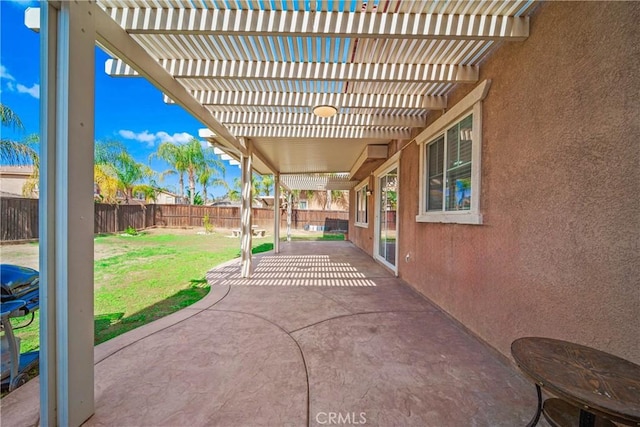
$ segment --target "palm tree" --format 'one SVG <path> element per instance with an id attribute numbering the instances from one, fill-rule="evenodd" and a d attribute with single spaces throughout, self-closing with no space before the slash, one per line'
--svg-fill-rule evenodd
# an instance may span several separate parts
<path id="1" fill-rule="evenodd" d="M 196 191 L 196 179 L 199 171 L 203 170 L 206 166 L 205 155 L 201 144 L 199 140 L 192 138 L 186 145 L 181 146 L 184 156 L 189 188 L 189 194 L 190 204 L 194 204 L 194 199 Z"/>
<path id="2" fill-rule="evenodd" d="M 162 176 L 169 174 L 179 174 L 179 179 L 180 195 L 184 197 L 184 175 L 187 175 L 189 191 L 190 204 L 194 204 L 194 199 L 196 192 L 196 182 L 198 181 L 204 185 L 209 185 L 211 178 L 217 176 L 224 176 L 224 165 L 215 155 L 212 149 L 203 147 L 200 141 L 194 137 L 187 144 L 180 145 L 169 142 L 164 142 L 158 147 L 158 151 L 153 156 L 163 159 L 169 163 L 173 169 L 165 171 Z M 198 178 L 202 175 L 206 175 L 201 178 Z"/>
<path id="3" fill-rule="evenodd" d="M 125 195 L 126 202 L 128 205 L 130 199 L 132 199 L 134 194 L 134 189 L 138 184 L 142 184 L 145 178 L 149 178 L 153 176 L 153 171 L 147 166 L 138 162 L 127 152 L 123 151 L 118 155 L 114 164 L 114 170 L 118 183 L 119 189 L 122 190 Z"/>
<path id="4" fill-rule="evenodd" d="M 14 129 L 19 129 L 21 130 L 25 128 L 21 121 L 19 117 L 12 109 L 5 105 L 0 103 L 0 121 L 3 126 L 10 127 Z"/>
<path id="5" fill-rule="evenodd" d="M 31 145 L 38 140 L 36 136 L 29 136 L 26 140 L 21 142 L 6 138 L 0 138 L 0 164 L 15 166 L 32 165 L 35 167 L 38 162 L 38 153 Z M 24 130 L 24 126 L 19 117 L 13 110 L 4 104 L 0 104 L 0 122 L 3 127 L 8 127 L 17 130 Z"/>
<path id="6" fill-rule="evenodd" d="M 264 195 L 269 196 L 274 185 L 274 180 L 273 175 L 263 175 L 261 180 L 261 184 L 260 188 Z"/>
<path id="7" fill-rule="evenodd" d="M 217 169 L 207 167 L 199 172 L 198 179 L 198 183 L 202 185 L 203 191 L 203 203 L 206 205 L 208 201 L 208 196 L 207 189 L 210 185 L 226 187 L 226 183 L 223 178 L 218 177 L 214 177 L 219 174 Z"/>
<path id="8" fill-rule="evenodd" d="M 233 183 L 233 187 L 228 190 L 227 197 L 233 201 L 237 201 L 241 199 L 242 195 L 242 186 L 240 177 L 235 177 Z M 258 196 L 260 184 L 256 176 L 256 174 L 252 174 L 251 182 L 252 192 L 252 196 L 254 199 Z"/>
<path id="9" fill-rule="evenodd" d="M 152 154 L 149 159 L 155 158 L 159 158 L 165 161 L 169 164 L 171 169 L 164 171 L 160 176 L 161 179 L 168 175 L 173 175 L 177 174 L 179 178 L 179 194 L 182 199 L 184 196 L 184 175 L 187 169 L 187 167 L 182 146 L 171 142 L 162 142 L 159 146 L 156 153 Z"/>
<path id="10" fill-rule="evenodd" d="M 333 203 L 344 209 L 348 208 L 349 200 L 348 196 L 348 192 L 343 191 L 339 190 L 331 190 L 331 198 Z M 328 208 L 330 209 L 330 205 Z"/>

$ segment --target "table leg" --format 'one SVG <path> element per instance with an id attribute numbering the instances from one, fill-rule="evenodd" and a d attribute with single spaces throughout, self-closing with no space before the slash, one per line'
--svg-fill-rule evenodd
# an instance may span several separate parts
<path id="1" fill-rule="evenodd" d="M 536 426 L 540 418 L 540 417 L 542 410 L 542 400 L 541 389 L 539 385 L 535 384 L 537 395 L 538 401 L 536 414 L 535 414 L 533 419 L 527 425 L 527 427 L 532 427 Z"/>
<path id="2" fill-rule="evenodd" d="M 581 409 L 580 408 L 580 412 L 579 427 L 594 427 L 595 425 L 596 416 L 593 414 L 585 410 Z"/>

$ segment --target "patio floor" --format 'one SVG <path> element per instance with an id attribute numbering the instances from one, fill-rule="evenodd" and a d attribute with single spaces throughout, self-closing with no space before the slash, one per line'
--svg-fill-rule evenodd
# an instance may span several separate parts
<path id="1" fill-rule="evenodd" d="M 94 426 L 276 426 L 364 425 L 379 426 L 521 426 L 527 424 L 535 409 L 534 386 L 495 353 L 459 327 L 434 306 L 349 242 L 297 242 L 283 244 L 279 255 L 267 254 L 254 258 L 255 275 L 251 280 L 240 279 L 237 261 L 210 271 L 207 276 L 213 288 L 208 296 L 197 304 L 96 347 L 95 384 L 96 413 L 85 425 Z M 3 425 L 23 426 L 38 423 L 36 379 L 2 400 Z"/>

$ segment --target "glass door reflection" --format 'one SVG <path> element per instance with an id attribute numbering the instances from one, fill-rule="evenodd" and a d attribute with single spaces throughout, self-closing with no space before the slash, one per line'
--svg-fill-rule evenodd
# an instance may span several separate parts
<path id="1" fill-rule="evenodd" d="M 379 178 L 378 187 L 379 195 L 378 200 L 380 201 L 379 206 L 378 243 L 378 256 L 394 267 L 396 266 L 397 224 L 398 192 L 397 184 L 398 180 L 397 172 L 397 168 L 395 168 Z"/>

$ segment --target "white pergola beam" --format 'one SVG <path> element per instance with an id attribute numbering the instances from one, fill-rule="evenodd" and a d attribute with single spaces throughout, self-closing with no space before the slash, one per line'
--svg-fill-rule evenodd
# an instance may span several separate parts
<path id="1" fill-rule="evenodd" d="M 367 145 L 352 167 L 349 174 L 352 178 L 356 175 L 358 171 L 367 161 L 374 160 L 386 159 L 388 155 L 388 146 L 384 145 Z"/>
<path id="2" fill-rule="evenodd" d="M 378 94 L 356 93 L 304 93 L 282 92 L 228 92 L 206 91 L 191 91 L 192 96 L 204 105 L 233 106 L 257 106 L 288 107 L 292 106 L 312 108 L 319 105 L 331 105 L 341 108 L 366 108 L 443 110 L 447 108 L 447 96 L 434 96 L 407 94 Z M 172 103 L 171 98 L 165 96 L 165 102 Z"/>
<path id="3" fill-rule="evenodd" d="M 522 41 L 529 36 L 529 18 L 494 15 L 470 15 L 423 13 L 385 13 L 265 10 L 209 9 L 107 8 L 107 12 L 123 28 L 132 34 L 185 34 L 239 36 L 255 35 L 305 37 L 310 36 L 364 38 L 390 38 L 468 40 L 503 40 Z"/>
<path id="4" fill-rule="evenodd" d="M 350 139 L 359 139 L 363 138 L 388 140 L 393 139 L 411 139 L 411 128 L 406 128 L 389 129 L 381 128 L 368 128 L 360 126 L 343 126 L 321 125 L 301 126 L 271 125 L 256 125 L 252 126 L 234 125 L 228 125 L 230 131 L 238 137 L 259 138 L 327 138 Z"/>
<path id="5" fill-rule="evenodd" d="M 426 126 L 426 115 L 418 116 L 385 115 L 381 114 L 360 114 L 342 113 L 329 118 L 322 118 L 310 113 L 263 112 L 239 112 L 221 111 L 213 113 L 218 120 L 226 126 L 231 125 L 262 125 L 266 124 L 277 125 L 323 125 L 346 126 L 388 126 L 411 127 L 420 127 L 422 128 Z"/>
<path id="6" fill-rule="evenodd" d="M 472 83 L 478 81 L 479 67 L 471 66 L 440 64 L 413 64 L 393 63 L 389 64 L 367 63 L 272 62 L 262 61 L 172 59 L 160 59 L 160 63 L 173 77 L 201 79 L 205 78 L 228 79 L 283 80 L 372 82 L 462 83 Z M 105 64 L 105 72 L 112 76 L 138 76 L 137 72 L 123 61 L 116 59 L 108 59 Z"/>

